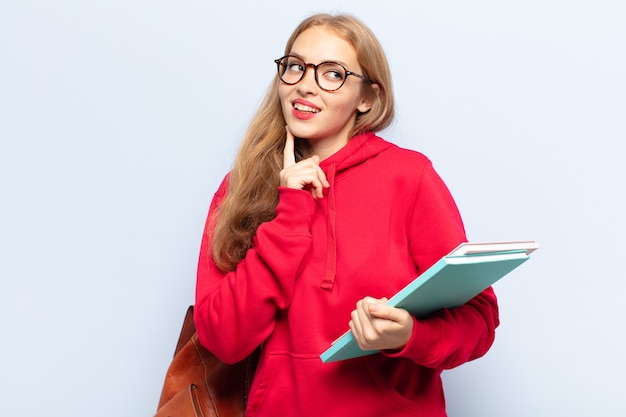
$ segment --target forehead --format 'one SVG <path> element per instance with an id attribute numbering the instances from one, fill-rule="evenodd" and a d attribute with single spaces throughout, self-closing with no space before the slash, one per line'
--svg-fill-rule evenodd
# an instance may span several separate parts
<path id="1" fill-rule="evenodd" d="M 343 63 L 352 68 L 356 68 L 358 64 L 356 52 L 352 46 L 344 39 L 328 28 L 316 26 L 308 29 L 301 33 L 296 39 L 291 49 L 290 53 L 302 57 L 306 62 L 317 63 L 327 61 L 333 61 Z"/>

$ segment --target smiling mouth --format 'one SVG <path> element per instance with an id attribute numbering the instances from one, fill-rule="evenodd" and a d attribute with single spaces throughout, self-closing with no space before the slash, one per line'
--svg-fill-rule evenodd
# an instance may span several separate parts
<path id="1" fill-rule="evenodd" d="M 293 105 L 294 109 L 295 109 L 301 112 L 313 113 L 317 113 L 321 110 L 308 106 L 304 105 L 300 103 L 294 103 Z"/>

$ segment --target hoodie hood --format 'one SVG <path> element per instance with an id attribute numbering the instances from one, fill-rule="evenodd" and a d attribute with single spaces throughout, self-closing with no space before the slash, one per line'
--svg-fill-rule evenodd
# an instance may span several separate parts
<path id="1" fill-rule="evenodd" d="M 379 137 L 374 132 L 367 132 L 354 137 L 342 148 L 334 154 L 324 160 L 320 163 L 320 167 L 327 173 L 332 170 L 336 173 L 339 173 L 363 162 L 377 155 L 388 148 L 395 146 Z"/>
<path id="2" fill-rule="evenodd" d="M 336 272 L 336 259 L 337 255 L 336 234 L 336 227 L 335 182 L 336 177 L 345 171 L 374 157 L 390 147 L 395 146 L 379 137 L 372 132 L 366 132 L 352 138 L 343 148 L 320 163 L 321 168 L 325 174 L 330 186 L 327 190 L 327 220 L 328 224 L 327 231 L 328 243 L 324 274 L 321 285 L 322 289 L 329 290 L 333 289 Z"/>

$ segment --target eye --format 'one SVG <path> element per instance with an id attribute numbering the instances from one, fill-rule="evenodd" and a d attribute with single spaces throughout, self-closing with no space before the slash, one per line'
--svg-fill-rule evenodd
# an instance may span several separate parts
<path id="1" fill-rule="evenodd" d="M 324 77 L 328 78 L 330 80 L 339 81 L 343 80 L 344 77 L 342 73 L 338 71 L 329 71 L 324 73 Z"/>
<path id="2" fill-rule="evenodd" d="M 320 71 L 322 75 L 326 80 L 334 82 L 340 82 L 344 80 L 345 76 L 345 69 L 338 64 L 332 63 L 327 63 L 320 67 Z"/>
<path id="3" fill-rule="evenodd" d="M 289 59 L 285 64 L 285 71 L 288 71 L 294 73 L 300 73 L 304 72 L 304 67 L 305 69 L 303 62 L 297 60 Z"/>

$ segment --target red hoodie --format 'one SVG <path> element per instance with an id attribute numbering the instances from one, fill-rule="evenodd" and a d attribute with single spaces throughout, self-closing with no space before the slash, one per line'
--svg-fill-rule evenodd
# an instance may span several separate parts
<path id="1" fill-rule="evenodd" d="M 466 240 L 463 225 L 456 206 L 447 188 L 423 154 L 397 147 L 370 132 L 352 138 L 346 146 L 320 164 L 330 184 L 322 199 L 314 200 L 308 191 L 280 187 L 275 219 L 259 226 L 252 246 L 233 272 L 224 274 L 214 264 L 211 253 L 211 229 L 205 230 L 201 247 L 196 294 L 195 321 L 201 343 L 225 362 L 241 361 L 262 343 L 262 353 L 248 400 L 247 417 L 338 416 L 446 416 L 445 404 L 440 376 L 441 372 L 486 354 L 493 341 L 498 315 L 496 298 L 491 287 L 460 308 L 440 310 L 426 319 L 415 320 L 412 338 L 402 351 L 386 352 L 324 365 L 318 356 L 346 329 L 356 302 L 366 296 L 389 297 L 460 243 Z M 219 205 L 227 191 L 227 176 L 214 196 L 211 211 Z"/>

